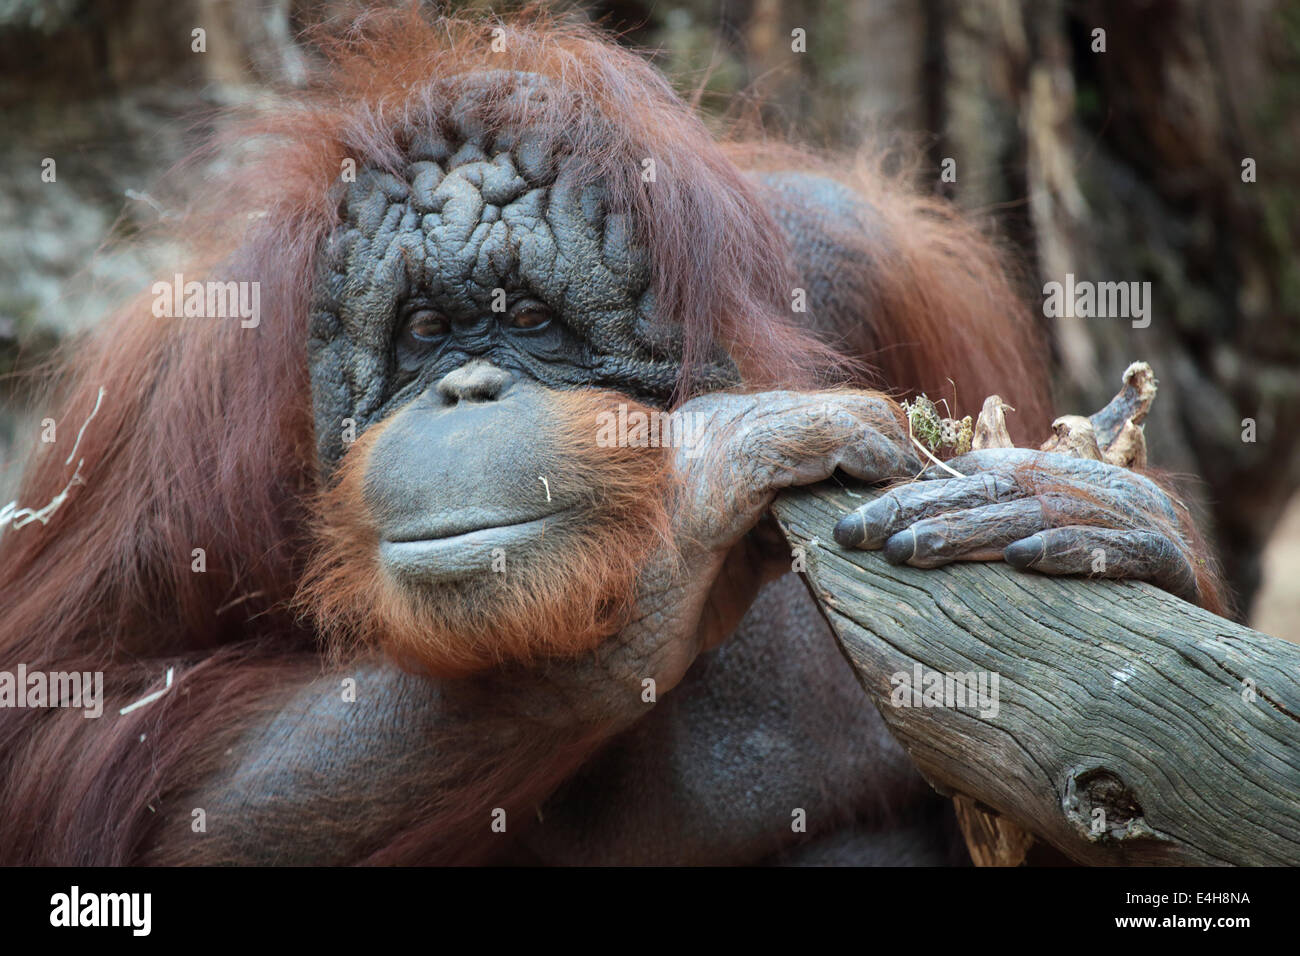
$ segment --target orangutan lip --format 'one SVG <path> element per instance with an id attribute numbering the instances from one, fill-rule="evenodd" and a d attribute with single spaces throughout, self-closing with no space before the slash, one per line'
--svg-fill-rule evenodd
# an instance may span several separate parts
<path id="1" fill-rule="evenodd" d="M 379 556 L 382 566 L 390 573 L 422 583 L 435 583 L 479 577 L 494 571 L 506 570 L 503 562 L 518 560 L 525 549 L 541 541 L 556 517 L 565 513 L 561 511 L 536 519 L 515 524 L 484 528 L 443 537 L 401 541 L 380 540 Z"/>
<path id="2" fill-rule="evenodd" d="M 436 533 L 403 535 L 399 537 L 383 537 L 381 544 L 410 545 L 453 543 L 463 541 L 471 544 L 475 536 L 499 532 L 523 531 L 535 527 L 542 527 L 548 522 L 575 509 L 566 508 L 524 521 L 499 525 L 486 525 L 479 527 L 458 530 L 443 534 Z"/>

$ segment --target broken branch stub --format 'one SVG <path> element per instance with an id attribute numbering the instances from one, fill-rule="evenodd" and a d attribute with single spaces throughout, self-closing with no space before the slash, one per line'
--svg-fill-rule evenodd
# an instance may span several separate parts
<path id="1" fill-rule="evenodd" d="M 1104 408 L 1087 418 L 1080 416 L 1062 416 L 1053 423 L 1053 436 L 1040 446 L 1042 450 L 1095 459 L 1125 468 L 1144 468 L 1148 462 L 1143 424 L 1157 392 L 1158 383 L 1149 364 L 1145 362 L 1134 362 L 1124 371 L 1121 389 Z"/>

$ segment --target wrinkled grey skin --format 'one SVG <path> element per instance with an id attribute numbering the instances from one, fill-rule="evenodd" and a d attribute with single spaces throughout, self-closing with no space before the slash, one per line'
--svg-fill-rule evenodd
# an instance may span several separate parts
<path id="1" fill-rule="evenodd" d="M 359 431 L 384 417 L 472 358 L 489 354 L 497 366 L 551 387 L 601 387 L 616 390 L 651 405 L 665 406 L 677 382 L 681 353 L 675 330 L 656 315 L 648 255 L 634 240 L 627 216 L 607 211 L 599 183 L 585 183 L 575 159 L 542 155 L 533 139 L 471 130 L 463 143 L 427 136 L 409 154 L 401 176 L 365 167 L 344 191 L 340 224 L 321 251 L 309 345 L 320 459 L 329 470 L 343 453 L 338 422 L 353 417 Z M 393 371 L 393 340 L 402 309 L 416 296 L 435 303 L 457 330 L 444 347 L 421 360 L 418 371 Z M 504 290 L 506 310 L 528 297 L 544 303 L 564 320 L 540 336 L 506 333 L 497 290 Z M 733 364 L 720 352 L 699 377 L 716 386 L 739 381 Z"/>
<path id="2" fill-rule="evenodd" d="M 630 393 L 635 382 L 641 394 L 670 391 L 675 371 L 666 363 L 654 364 L 635 335 L 636 321 L 653 309 L 644 255 L 631 256 L 624 226 L 615 218 L 582 213 L 601 209 L 595 186 L 577 194 L 565 172 L 552 182 L 525 179 L 508 152 L 490 158 L 474 147 L 463 147 L 447 162 L 449 173 L 430 160 L 410 164 L 405 182 L 385 173 L 365 170 L 346 195 L 343 224 L 322 252 L 321 293 L 313 311 L 310 352 L 322 462 L 333 464 L 341 452 L 338 422 L 351 413 L 361 429 L 382 418 L 473 357 L 492 351 L 495 364 L 553 386 L 608 385 Z M 399 308 L 416 291 L 432 300 L 457 327 L 457 334 L 415 371 L 392 379 L 390 361 Z M 529 293 L 571 319 L 547 337 L 508 336 L 492 307 L 493 289 L 508 289 L 515 301 Z"/>

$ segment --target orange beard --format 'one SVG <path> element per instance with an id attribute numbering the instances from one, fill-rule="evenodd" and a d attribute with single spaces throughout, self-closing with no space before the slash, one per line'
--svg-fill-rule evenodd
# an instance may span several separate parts
<path id="1" fill-rule="evenodd" d="M 362 489 L 370 450 L 384 426 L 371 427 L 344 456 L 333 486 L 321 495 L 315 508 L 317 549 L 305 573 L 296 603 L 313 621 L 333 661 L 340 661 L 361 647 L 379 647 L 402 667 L 436 677 L 463 676 L 511 661 L 530 662 L 544 657 L 573 656 L 592 648 L 624 626 L 632 610 L 637 573 L 651 551 L 669 543 L 667 507 L 672 481 L 668 455 L 660 448 L 597 446 L 597 415 L 625 403 L 630 410 L 651 411 L 613 392 L 555 392 L 557 434 L 540 437 L 553 443 L 547 458 L 562 463 L 561 480 L 590 490 L 581 528 L 558 526 L 542 545 L 510 560 L 503 573 L 486 572 L 474 578 L 415 587 L 395 580 L 379 563 L 379 533 L 363 501 Z"/>

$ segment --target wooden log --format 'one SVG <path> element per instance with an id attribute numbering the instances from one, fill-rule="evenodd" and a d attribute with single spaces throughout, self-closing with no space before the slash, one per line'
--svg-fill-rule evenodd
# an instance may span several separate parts
<path id="1" fill-rule="evenodd" d="M 1002 563 L 961 563 L 929 571 L 888 564 L 879 553 L 841 549 L 830 534 L 838 517 L 880 492 L 835 481 L 783 494 L 772 508 L 809 586 L 868 694 L 927 779 L 943 793 L 970 797 L 1084 864 L 1187 864 L 1300 865 L 1300 646 L 1222 619 L 1142 582 L 1058 578 L 1017 571 Z M 907 691 L 907 682 L 937 674 L 983 675 L 993 707 L 930 705 Z M 948 703 L 961 705 L 956 681 L 948 681 Z"/>

